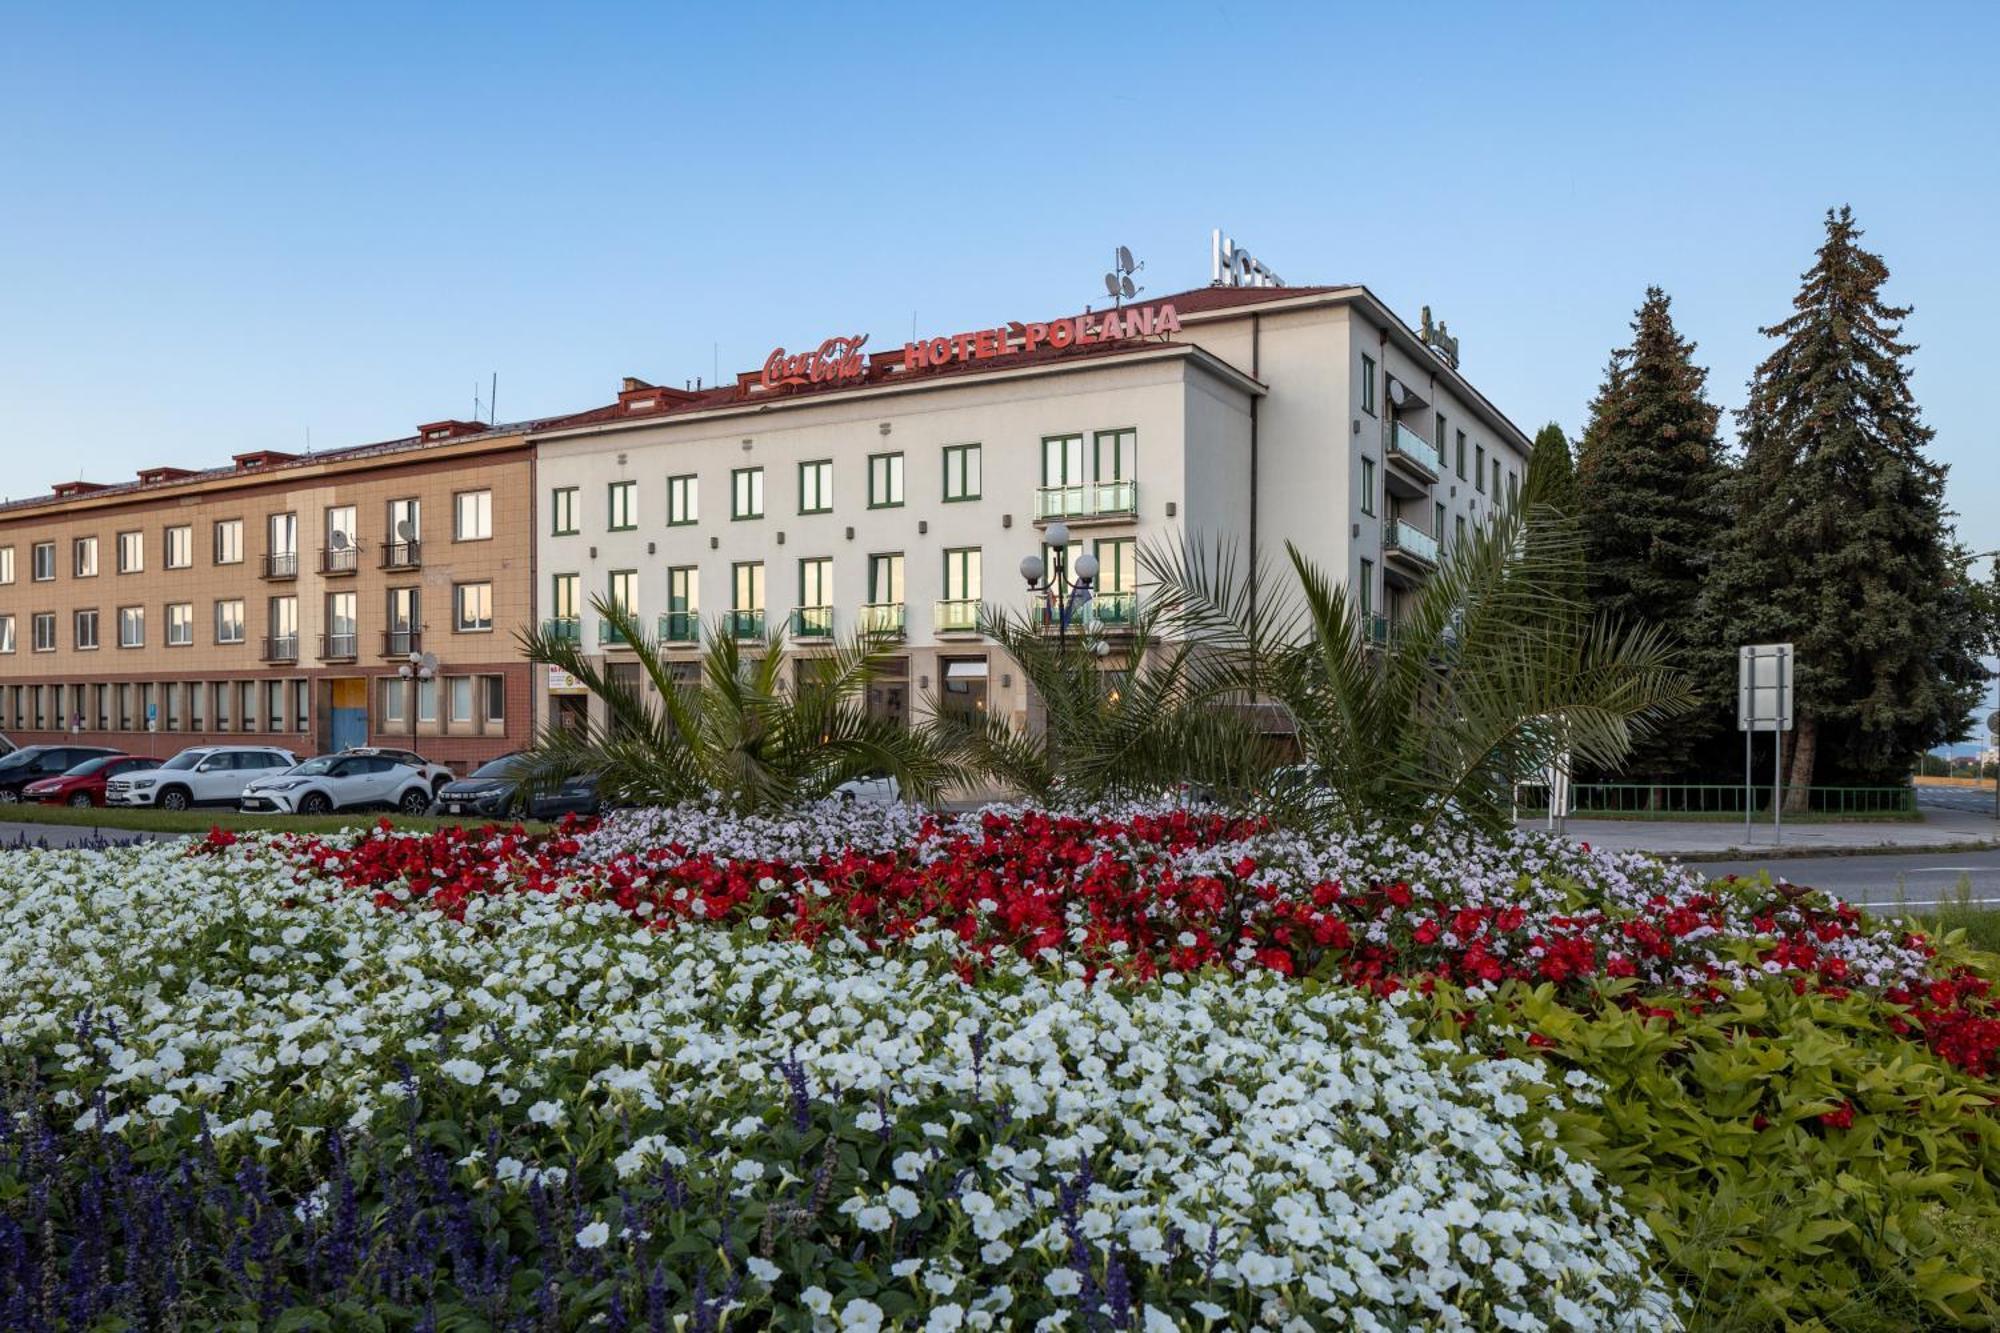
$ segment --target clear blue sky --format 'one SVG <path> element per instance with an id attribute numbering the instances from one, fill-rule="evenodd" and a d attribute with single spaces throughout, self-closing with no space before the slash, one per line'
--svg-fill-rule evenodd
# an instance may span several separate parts
<path id="1" fill-rule="evenodd" d="M 1293 282 L 1365 281 L 1409 319 L 1428 301 L 1462 338 L 1468 375 L 1528 430 L 1553 417 L 1575 433 L 1604 362 L 1650 282 L 1667 287 L 1723 406 L 1733 406 L 1817 241 L 1824 208 L 1850 202 L 1893 270 L 1892 297 L 1915 305 L 1916 381 L 1968 540 L 2000 547 L 1990 333 L 2000 287 L 1993 247 L 2000 172 L 1990 62 L 2000 25 L 1994 5 L 1848 6 L 1801 5 L 1041 6 L 182 6 L 0 5 L 0 493 L 21 496 L 62 478 L 123 479 L 145 464 L 212 464 L 248 448 L 326 447 L 406 434 L 417 422 L 470 413 L 473 385 L 498 371 L 500 416 L 511 419 L 607 402 L 621 374 L 673 381 L 756 366 L 771 347 L 858 329 L 877 341 L 1050 314 L 1094 298 L 1110 247 L 1131 245 L 1154 292 L 1205 282 L 1209 228 L 1221 224 Z"/>

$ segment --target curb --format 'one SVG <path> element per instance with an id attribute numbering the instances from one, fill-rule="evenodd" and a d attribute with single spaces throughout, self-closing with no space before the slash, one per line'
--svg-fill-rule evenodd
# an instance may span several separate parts
<path id="1" fill-rule="evenodd" d="M 1974 840 L 1945 843 L 1840 847 L 1753 847 L 1711 850 L 1685 851 L 1633 849 L 1691 864 L 1748 860 L 1791 860 L 1900 855 L 1925 855 L 2000 850 L 2000 843 L 1992 840 Z"/>

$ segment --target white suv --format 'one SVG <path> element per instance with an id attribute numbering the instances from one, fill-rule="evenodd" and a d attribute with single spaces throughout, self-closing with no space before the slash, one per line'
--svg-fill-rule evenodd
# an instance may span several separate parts
<path id="1" fill-rule="evenodd" d="M 270 747 L 246 746 L 203 746 L 184 750 L 158 768 L 137 770 L 120 775 L 107 783 L 106 804 L 112 806 L 151 806 L 168 810 L 183 810 L 200 805 L 236 805 L 250 781 L 296 766 L 297 760 L 292 751 Z"/>
<path id="2" fill-rule="evenodd" d="M 383 753 L 350 751 L 312 758 L 280 774 L 257 777 L 244 788 L 238 807 L 245 812 L 269 812 L 317 815 L 347 809 L 390 806 L 412 816 L 426 812 L 432 799 L 432 786 L 422 770 Z"/>

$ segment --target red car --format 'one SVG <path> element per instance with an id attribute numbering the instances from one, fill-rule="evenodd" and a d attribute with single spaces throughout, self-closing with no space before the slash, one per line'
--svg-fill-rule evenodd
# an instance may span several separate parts
<path id="1" fill-rule="evenodd" d="M 23 800 L 45 804 L 64 804 L 75 807 L 104 806 L 107 779 L 129 771 L 159 767 L 159 761 L 152 758 L 127 755 L 105 755 L 88 759 L 61 774 L 27 784 L 22 791 Z"/>

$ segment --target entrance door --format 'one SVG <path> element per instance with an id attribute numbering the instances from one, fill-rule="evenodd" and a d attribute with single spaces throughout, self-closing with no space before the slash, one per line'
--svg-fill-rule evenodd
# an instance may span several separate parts
<path id="1" fill-rule="evenodd" d="M 557 728 L 579 736 L 586 734 L 588 727 L 588 696 L 579 694 L 554 695 L 555 705 L 554 723 Z"/>
<path id="2" fill-rule="evenodd" d="M 330 737 L 332 750 L 341 750 L 365 745 L 367 741 L 367 684 L 361 678 L 342 678 L 331 681 L 331 708 Z"/>

